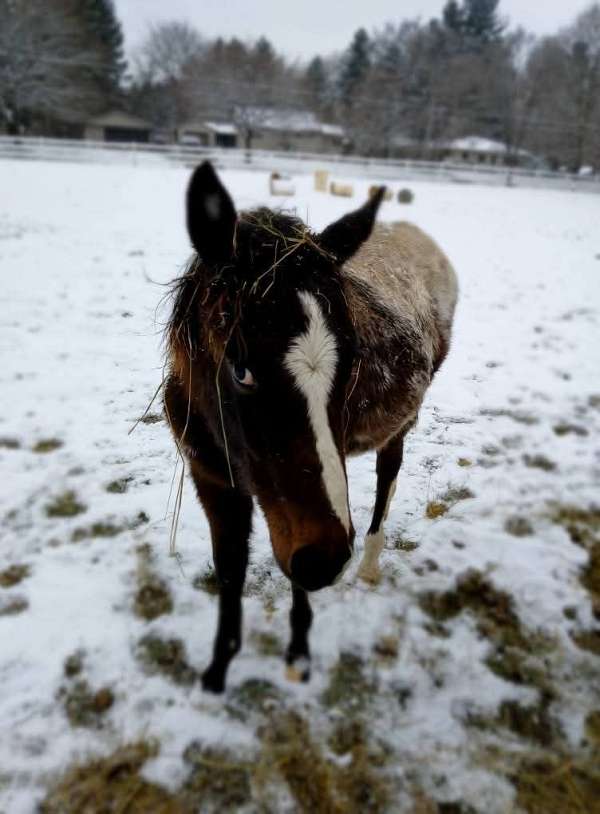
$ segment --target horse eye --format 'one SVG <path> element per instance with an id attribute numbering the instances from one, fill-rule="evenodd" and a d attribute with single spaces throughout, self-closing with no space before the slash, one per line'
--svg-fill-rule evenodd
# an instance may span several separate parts
<path id="1" fill-rule="evenodd" d="M 233 375 L 237 382 L 242 386 L 246 388 L 253 388 L 257 385 L 253 375 L 249 369 L 242 365 L 236 364 L 233 368 Z"/>

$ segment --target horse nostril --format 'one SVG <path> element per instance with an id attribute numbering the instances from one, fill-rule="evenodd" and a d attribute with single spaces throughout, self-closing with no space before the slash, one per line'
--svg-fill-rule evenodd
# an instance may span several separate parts
<path id="1" fill-rule="evenodd" d="M 341 572 L 351 555 L 349 547 L 333 554 L 324 546 L 316 544 L 310 544 L 296 551 L 291 558 L 290 571 L 291 579 L 301 587 L 309 591 L 314 591 L 332 585 Z"/>

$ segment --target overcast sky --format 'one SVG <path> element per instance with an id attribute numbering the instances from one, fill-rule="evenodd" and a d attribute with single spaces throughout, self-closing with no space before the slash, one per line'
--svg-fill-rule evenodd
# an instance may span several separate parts
<path id="1" fill-rule="evenodd" d="M 124 29 L 128 55 L 139 44 L 151 23 L 163 20 L 188 20 L 207 37 L 221 36 L 226 37 L 237 36 L 243 39 L 255 39 L 264 34 L 281 51 L 293 58 L 309 58 L 318 53 L 328 53 L 345 48 L 356 29 L 362 26 L 369 30 L 390 21 L 398 23 L 402 19 L 420 17 L 425 20 L 439 15 L 446 0 L 329 0 L 188 0 L 114 0 Z M 538 34 L 552 33 L 572 20 L 577 13 L 590 5 L 591 0 L 501 0 L 500 11 L 514 25 L 521 25 Z"/>

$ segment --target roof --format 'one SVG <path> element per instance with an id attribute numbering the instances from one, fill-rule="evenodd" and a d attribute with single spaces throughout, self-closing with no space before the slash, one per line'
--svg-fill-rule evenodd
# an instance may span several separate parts
<path id="1" fill-rule="evenodd" d="M 487 154 L 499 154 L 503 155 L 509 153 L 509 149 L 505 143 L 495 140 L 483 137 L 475 136 L 468 136 L 459 138 L 441 146 L 448 149 Z M 518 155 L 522 157 L 532 157 L 532 153 L 522 148 L 510 151 L 514 155 Z"/>
<path id="2" fill-rule="evenodd" d="M 330 136 L 343 137 L 344 133 L 343 129 L 337 125 L 327 124 L 320 121 L 316 114 L 311 111 L 299 109 L 275 108 L 255 106 L 236 106 L 234 115 L 241 121 L 252 122 L 257 128 L 282 132 L 305 133 L 317 133 Z"/>
<path id="3" fill-rule="evenodd" d="M 508 149 L 505 143 L 483 137 L 475 136 L 466 136 L 468 137 L 459 138 L 452 141 L 448 145 L 451 149 L 484 153 L 506 153 Z"/>
<path id="4" fill-rule="evenodd" d="M 149 131 L 153 129 L 153 125 L 146 121 L 138 117 L 129 114 L 123 111 L 114 110 L 88 120 L 84 123 L 89 126 L 102 127 L 120 127 L 130 129 L 147 130 Z"/>
<path id="5" fill-rule="evenodd" d="M 205 127 L 210 130 L 216 133 L 224 135 L 238 135 L 238 130 L 234 124 L 230 123 L 209 122 L 205 122 Z"/>

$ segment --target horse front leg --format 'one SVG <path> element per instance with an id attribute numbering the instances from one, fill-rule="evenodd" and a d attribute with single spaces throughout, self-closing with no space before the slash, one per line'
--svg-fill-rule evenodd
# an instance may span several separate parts
<path id="1" fill-rule="evenodd" d="M 309 601 L 307 592 L 296 585 L 292 585 L 292 605 L 290 613 L 291 639 L 286 652 L 287 676 L 289 680 L 307 682 L 310 677 L 310 652 L 308 642 L 308 633 L 310 629 L 313 616 Z"/>
<path id="2" fill-rule="evenodd" d="M 387 517 L 396 486 L 396 479 L 402 462 L 404 441 L 405 435 L 415 422 L 411 422 L 409 426 L 391 439 L 387 444 L 378 451 L 376 467 L 377 479 L 376 498 L 371 523 L 366 536 L 363 557 L 358 570 L 358 576 L 367 582 L 376 583 L 380 580 L 381 574 L 379 563 L 379 558 L 385 544 L 383 522 Z"/>
<path id="3" fill-rule="evenodd" d="M 192 466 L 192 473 L 198 494 L 210 523 L 214 564 L 219 590 L 219 610 L 217 634 L 214 643 L 212 661 L 201 677 L 203 689 L 216 693 L 224 691 L 226 673 L 231 661 L 241 647 L 242 595 L 248 560 L 248 549 L 253 505 L 251 497 L 238 490 L 220 486 L 206 480 Z"/>

